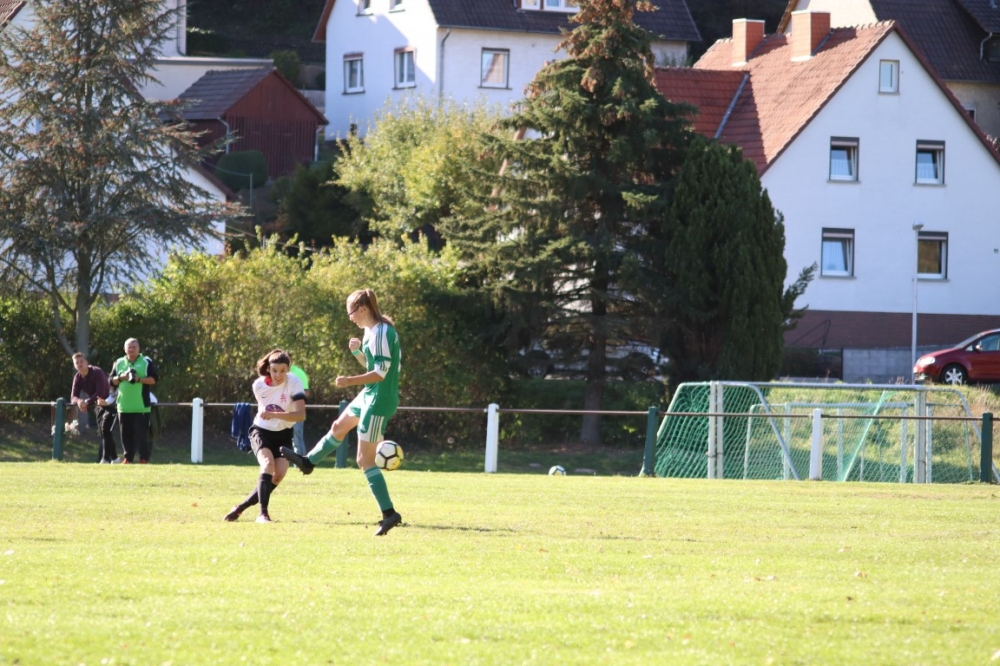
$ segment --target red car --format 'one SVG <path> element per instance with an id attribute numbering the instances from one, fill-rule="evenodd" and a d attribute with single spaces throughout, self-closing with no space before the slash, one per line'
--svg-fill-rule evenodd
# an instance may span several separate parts
<path id="1" fill-rule="evenodd" d="M 953 347 L 921 356 L 914 365 L 914 377 L 916 381 L 932 381 L 956 385 L 972 382 L 1000 382 L 1000 328 L 979 333 Z"/>

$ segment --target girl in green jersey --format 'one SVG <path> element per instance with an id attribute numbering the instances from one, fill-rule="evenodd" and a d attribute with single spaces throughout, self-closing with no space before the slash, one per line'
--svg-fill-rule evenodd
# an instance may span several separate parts
<path id="1" fill-rule="evenodd" d="M 401 516 L 393 507 L 382 472 L 375 464 L 376 449 L 383 439 L 388 421 L 394 415 L 398 405 L 398 382 L 401 356 L 399 340 L 392 320 L 380 312 L 375 294 L 370 288 L 354 291 L 346 300 L 348 318 L 364 331 L 362 339 L 354 337 L 349 340 L 348 346 L 355 359 L 366 371 L 360 374 L 336 377 L 337 387 L 364 386 L 362 390 L 332 424 L 331 429 L 305 457 L 286 447 L 281 448 L 282 455 L 297 465 L 304 474 L 311 473 L 315 465 L 338 448 L 352 428 L 358 427 L 358 444 L 357 461 L 382 512 L 382 519 L 375 535 L 382 536 L 401 522 Z"/>

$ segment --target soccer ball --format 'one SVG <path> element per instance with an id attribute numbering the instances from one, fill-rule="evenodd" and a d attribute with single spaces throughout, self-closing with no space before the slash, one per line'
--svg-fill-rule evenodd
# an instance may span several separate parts
<path id="1" fill-rule="evenodd" d="M 383 470 L 390 471 L 397 469 L 404 460 L 404 453 L 402 447 L 394 441 L 388 440 L 384 440 L 377 448 L 375 460 L 377 466 Z"/>
<path id="2" fill-rule="evenodd" d="M 566 475 L 566 471 L 565 468 L 559 465 L 554 465 L 556 466 L 551 467 L 548 473 L 551 476 L 559 476 Z"/>

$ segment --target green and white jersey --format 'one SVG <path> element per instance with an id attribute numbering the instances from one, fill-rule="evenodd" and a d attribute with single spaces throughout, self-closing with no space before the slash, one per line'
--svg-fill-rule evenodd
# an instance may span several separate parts
<path id="1" fill-rule="evenodd" d="M 398 385 L 401 357 L 400 344 L 396 330 L 387 323 L 381 322 L 370 328 L 365 329 L 362 346 L 366 359 L 366 367 L 369 372 L 374 371 L 383 377 L 382 381 L 365 385 L 361 395 L 369 407 L 368 411 L 375 415 L 389 417 L 394 414 L 398 406 Z"/>

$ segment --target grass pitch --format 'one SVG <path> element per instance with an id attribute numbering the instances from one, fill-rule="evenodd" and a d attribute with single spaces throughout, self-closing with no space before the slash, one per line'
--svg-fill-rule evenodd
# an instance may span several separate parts
<path id="1" fill-rule="evenodd" d="M 378 511 L 359 471 L 322 468 L 306 478 L 293 469 L 272 498 L 273 525 L 255 525 L 253 509 L 235 524 L 220 519 L 253 486 L 253 466 L 195 465 L 105 466 L 78 463 L 0 463 L 4 500 L 0 526 L 0 664 L 627 664 L 985 664 L 1000 660 L 998 487 L 671 480 L 635 478 L 395 471 L 386 477 L 405 524 L 383 538 L 372 538 Z"/>

